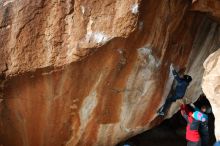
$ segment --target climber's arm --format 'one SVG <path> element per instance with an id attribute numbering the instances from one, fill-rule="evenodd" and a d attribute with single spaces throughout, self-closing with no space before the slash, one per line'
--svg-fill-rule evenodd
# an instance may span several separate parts
<path id="1" fill-rule="evenodd" d="M 172 71 L 172 72 L 174 76 L 175 79 L 179 82 L 181 82 L 181 77 L 180 79 L 179 75 L 175 69 L 173 70 Z"/>
<path id="2" fill-rule="evenodd" d="M 200 109 L 193 104 L 192 102 L 190 105 L 195 111 L 200 111 Z"/>
<path id="3" fill-rule="evenodd" d="M 186 106 L 184 104 L 180 106 L 181 112 L 181 114 L 186 121 L 188 122 L 188 115 L 186 113 Z"/>

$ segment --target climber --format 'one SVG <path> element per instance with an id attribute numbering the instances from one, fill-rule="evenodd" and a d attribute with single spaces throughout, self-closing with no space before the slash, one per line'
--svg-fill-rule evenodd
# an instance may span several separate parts
<path id="1" fill-rule="evenodd" d="M 180 110 L 181 108 L 181 113 L 184 118 L 187 122 L 186 133 L 187 146 L 201 146 L 201 142 L 200 135 L 198 130 L 199 128 L 199 124 L 200 126 L 201 122 L 193 118 L 192 116 L 194 109 L 190 106 L 186 105 L 182 104 L 184 105 L 181 105 Z"/>
<path id="2" fill-rule="evenodd" d="M 177 82 L 175 89 L 174 87 L 174 92 L 170 93 L 172 94 L 168 96 L 166 100 L 164 105 L 158 110 L 158 115 L 163 116 L 164 116 L 167 110 L 170 106 L 172 103 L 173 102 L 174 102 L 179 99 L 182 99 L 184 96 L 187 88 L 189 84 L 192 80 L 192 77 L 188 75 L 183 75 L 185 76 L 181 77 L 179 75 L 173 67 L 172 66 L 173 70 L 172 68 L 172 73 L 174 77 Z"/>
<path id="3" fill-rule="evenodd" d="M 202 105 L 200 109 L 196 107 L 195 106 L 194 104 L 190 104 L 195 110 L 195 112 L 193 112 L 192 117 L 197 120 L 202 122 L 200 123 L 199 127 L 199 131 L 201 138 L 201 146 L 208 146 L 209 144 L 209 137 L 208 122 L 208 115 L 206 114 L 207 110 L 207 106 L 206 105 Z"/>

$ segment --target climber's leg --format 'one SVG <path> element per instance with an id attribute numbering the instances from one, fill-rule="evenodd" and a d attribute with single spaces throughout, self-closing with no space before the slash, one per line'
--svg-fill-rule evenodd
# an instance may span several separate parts
<path id="1" fill-rule="evenodd" d="M 172 102 L 176 101 L 171 98 L 167 98 L 164 105 L 158 110 L 158 115 L 164 116 L 168 109 L 172 103 Z"/>
<path id="2" fill-rule="evenodd" d="M 187 144 L 187 146 L 201 146 L 201 142 L 200 141 L 198 142 L 194 142 L 188 141 Z"/>

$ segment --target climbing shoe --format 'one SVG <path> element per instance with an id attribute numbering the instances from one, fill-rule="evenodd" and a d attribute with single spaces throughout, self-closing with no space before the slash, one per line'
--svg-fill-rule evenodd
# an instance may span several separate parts
<path id="1" fill-rule="evenodd" d="M 164 116 L 165 114 L 165 113 L 161 111 L 161 112 L 156 113 L 160 116 Z"/>

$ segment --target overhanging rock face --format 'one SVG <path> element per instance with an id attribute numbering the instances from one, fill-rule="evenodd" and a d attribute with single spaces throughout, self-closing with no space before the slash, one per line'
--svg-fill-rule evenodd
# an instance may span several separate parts
<path id="1" fill-rule="evenodd" d="M 77 0 L 0 0 L 0 74 L 0 95 L 2 99 L 0 106 L 0 143 L 6 146 L 58 146 L 62 145 L 69 146 L 111 146 L 124 139 L 148 129 L 157 124 L 155 112 L 164 101 L 171 85 L 169 68 L 171 64 L 182 68 L 186 67 L 186 71 L 193 76 L 193 81 L 186 96 L 190 100 L 195 100 L 201 92 L 201 82 L 203 70 L 202 64 L 207 56 L 218 48 L 220 36 L 219 25 L 205 13 L 193 12 L 191 1 L 181 0 L 166 1 L 162 0 L 122 0 L 118 1 L 114 0 L 91 0 L 87 1 Z M 173 105 L 168 116 L 172 115 L 178 107 Z"/>
<path id="2" fill-rule="evenodd" d="M 220 140 L 220 129 L 219 125 L 220 119 L 219 115 L 220 107 L 220 68 L 220 49 L 217 49 L 219 50 L 209 56 L 206 60 L 204 64 L 205 72 L 203 78 L 202 87 L 204 92 L 208 98 L 212 106 L 212 109 L 215 116 L 215 131 L 216 139 L 219 140 Z"/>

